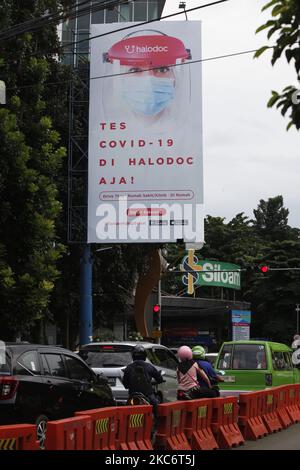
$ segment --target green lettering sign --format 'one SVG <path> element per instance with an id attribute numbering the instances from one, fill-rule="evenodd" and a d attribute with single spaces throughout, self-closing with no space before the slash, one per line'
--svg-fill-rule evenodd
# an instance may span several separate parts
<path id="1" fill-rule="evenodd" d="M 240 266 L 233 264 L 225 263 L 217 261 L 202 260 L 197 262 L 197 265 L 202 267 L 201 271 L 197 271 L 198 279 L 195 283 L 196 285 L 209 286 L 216 286 L 235 289 L 241 289 L 241 277 Z"/>

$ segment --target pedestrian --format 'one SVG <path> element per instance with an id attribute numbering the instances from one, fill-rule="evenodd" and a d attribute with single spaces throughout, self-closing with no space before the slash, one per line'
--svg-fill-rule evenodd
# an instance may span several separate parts
<path id="1" fill-rule="evenodd" d="M 204 398 L 212 398 L 216 397 L 216 393 L 212 388 L 210 380 L 204 370 L 200 368 L 196 361 L 193 358 L 193 353 L 189 346 L 184 345 L 180 347 L 177 354 L 180 361 L 177 370 L 178 389 L 177 394 L 178 400 L 182 400 Z M 199 378 L 206 385 L 204 386 L 200 385 Z"/>

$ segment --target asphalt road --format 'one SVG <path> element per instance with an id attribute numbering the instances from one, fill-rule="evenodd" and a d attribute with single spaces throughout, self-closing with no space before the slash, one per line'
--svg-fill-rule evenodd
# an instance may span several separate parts
<path id="1" fill-rule="evenodd" d="M 300 423 L 292 425 L 286 429 L 276 433 L 274 433 L 256 441 L 245 441 L 244 445 L 231 450 L 237 451 L 250 450 L 300 450 Z"/>

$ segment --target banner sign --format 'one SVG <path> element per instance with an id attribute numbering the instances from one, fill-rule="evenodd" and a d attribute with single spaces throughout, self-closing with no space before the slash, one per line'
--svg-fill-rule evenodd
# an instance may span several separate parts
<path id="1" fill-rule="evenodd" d="M 122 27 L 130 26 L 129 30 L 112 32 L 120 28 L 120 24 L 92 24 L 91 37 L 100 36 L 91 40 L 89 134 L 88 209 L 88 243 L 114 243 L 175 242 L 179 239 L 191 243 L 204 241 L 204 219 L 203 196 L 201 62 L 190 64 L 191 59 L 201 60 L 201 22 L 158 22 L 146 26 L 136 26 L 132 23 L 122 23 Z"/>
<path id="2" fill-rule="evenodd" d="M 241 279 L 240 266 L 233 264 L 226 263 L 206 260 L 202 260 L 197 263 L 202 269 L 198 272 L 199 276 L 198 279 L 195 283 L 196 285 L 209 286 L 216 286 L 235 289 L 237 290 L 241 288 Z"/>
<path id="3" fill-rule="evenodd" d="M 251 315 L 251 311 L 232 310 L 231 312 L 232 318 L 232 338 L 234 341 L 243 340 L 249 340 L 250 338 L 250 331 Z"/>

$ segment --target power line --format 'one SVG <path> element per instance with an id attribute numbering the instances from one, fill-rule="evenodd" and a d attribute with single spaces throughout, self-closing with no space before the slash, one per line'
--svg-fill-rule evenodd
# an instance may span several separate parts
<path id="1" fill-rule="evenodd" d="M 155 18 L 155 19 L 145 21 L 121 28 L 104 33 L 84 39 L 77 41 L 72 42 L 61 46 L 63 48 L 69 47 L 83 42 L 90 41 L 95 38 L 102 37 L 122 31 L 134 28 L 152 23 L 158 21 L 180 15 L 184 14 L 184 10 L 179 12 L 175 13 Z M 231 0 L 218 0 L 213 2 L 185 10 L 186 13 L 212 6 L 230 1 Z"/>
<path id="2" fill-rule="evenodd" d="M 229 58 L 252 53 L 254 53 L 258 50 L 256 49 L 252 50 L 244 51 L 234 53 L 226 54 L 219 56 L 215 56 L 203 59 L 200 59 L 179 64 L 173 64 L 167 67 L 175 67 L 204 62 Z M 121 72 L 123 73 L 105 75 L 94 77 L 90 77 L 90 80 L 102 79 L 107 78 L 112 78 L 118 76 L 126 75 L 131 74 L 136 74 L 141 73 L 138 71 L 133 71 L 129 72 Z M 73 82 L 74 78 L 69 80 L 55 82 L 51 82 L 45 83 L 46 86 L 50 86 Z M 32 88 L 38 85 L 25 85 L 17 88 L 19 89 Z M 157 70 L 157 67 L 146 69 L 142 71 L 146 71 Z M 275 46 L 270 46 L 269 49 L 271 49 Z M 7 90 L 15 89 L 13 88 L 8 88 Z"/>

